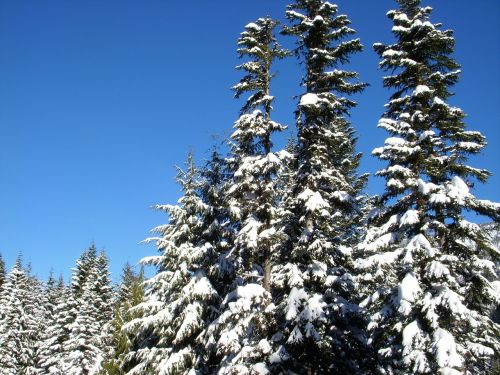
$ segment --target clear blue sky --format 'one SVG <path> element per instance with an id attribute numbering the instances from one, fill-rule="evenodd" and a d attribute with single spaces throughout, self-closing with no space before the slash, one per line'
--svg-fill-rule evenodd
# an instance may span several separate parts
<path id="1" fill-rule="evenodd" d="M 75 260 L 91 241 L 108 252 L 115 279 L 125 261 L 136 263 L 141 257 L 155 253 L 154 247 L 138 243 L 148 235 L 149 229 L 166 221 L 166 217 L 148 208 L 155 203 L 173 203 L 180 195 L 174 180 L 174 166 L 182 163 L 190 146 L 200 162 L 213 142 L 212 135 L 227 136 L 242 104 L 233 99 L 229 88 L 241 77 L 233 68 L 238 62 L 234 43 L 245 24 L 265 15 L 282 18 L 287 0 L 209 1 L 47 0 L 0 0 L 0 250 L 10 267 L 19 251 L 32 265 L 35 273 L 44 279 L 51 269 L 68 277 Z M 500 2 L 491 0 L 432 0 L 423 3 L 435 7 L 433 21 L 455 30 L 457 45 L 455 57 L 463 66 L 463 75 L 452 102 L 467 111 L 469 129 L 480 130 L 490 143 L 483 155 L 473 160 L 473 165 L 489 169 L 494 175 L 487 184 L 474 189 L 479 197 L 499 201 L 500 98 L 499 91 Z M 381 86 L 382 72 L 377 70 L 378 59 L 370 46 L 375 42 L 391 42 L 390 23 L 384 14 L 396 4 L 389 0 L 339 0 L 340 12 L 348 14 L 365 47 L 365 52 L 354 58 L 351 68 L 359 70 L 363 80 L 371 85 L 363 95 L 358 96 L 359 106 L 353 113 L 352 119 L 360 137 L 359 149 L 367 154 L 360 169 L 373 173 L 380 164 L 369 155 L 372 149 L 382 144 L 386 134 L 375 126 L 390 93 Z M 293 127 L 294 96 L 302 92 L 298 84 L 301 72 L 293 58 L 275 67 L 279 72 L 273 90 L 277 98 L 275 119 Z M 379 193 L 381 184 L 372 177 L 369 189 L 371 193 Z M 292 39 L 285 38 L 284 45 L 291 47 Z"/>

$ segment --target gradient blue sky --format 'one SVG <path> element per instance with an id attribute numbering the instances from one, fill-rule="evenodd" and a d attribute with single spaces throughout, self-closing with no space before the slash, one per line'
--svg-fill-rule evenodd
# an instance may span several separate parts
<path id="1" fill-rule="evenodd" d="M 154 247 L 138 243 L 148 235 L 149 229 L 166 221 L 166 217 L 149 209 L 155 203 L 173 203 L 180 195 L 174 180 L 174 165 L 182 164 L 191 146 L 198 161 L 204 160 L 216 134 L 221 139 L 229 134 L 241 103 L 233 99 L 229 87 L 236 83 L 241 75 L 232 68 L 239 63 L 235 51 L 235 42 L 244 25 L 264 15 L 282 18 L 287 1 L 254 0 L 250 1 L 66 0 L 0 0 L 0 251 L 10 267 L 20 251 L 31 264 L 36 275 L 45 278 L 51 269 L 68 277 L 77 257 L 93 241 L 110 255 L 112 273 L 116 279 L 125 261 L 136 263 L 141 257 L 155 253 Z M 494 174 L 487 185 L 475 187 L 478 197 L 499 201 L 500 98 L 499 91 L 500 2 L 491 0 L 432 0 L 423 3 L 435 7 L 433 21 L 455 30 L 457 45 L 455 57 L 463 66 L 463 76 L 452 102 L 466 111 L 470 129 L 480 130 L 490 143 L 483 155 L 473 160 L 473 165 L 489 169 Z M 382 144 L 386 134 L 375 126 L 390 93 L 381 84 L 382 72 L 377 70 L 378 59 L 370 46 L 375 42 L 391 42 L 390 23 L 384 14 L 396 4 L 389 0 L 339 1 L 340 12 L 348 14 L 366 49 L 353 59 L 351 68 L 360 71 L 363 80 L 371 85 L 364 94 L 358 96 L 359 106 L 351 116 L 360 137 L 359 147 L 365 154 L 361 171 L 373 172 L 381 165 L 368 154 Z M 276 66 L 279 73 L 272 90 L 277 99 L 274 118 L 293 127 L 294 96 L 302 92 L 298 84 L 301 72 L 294 57 Z M 381 182 L 372 177 L 369 188 L 371 193 L 380 192 Z M 285 37 L 283 44 L 291 48 L 293 40 Z"/>

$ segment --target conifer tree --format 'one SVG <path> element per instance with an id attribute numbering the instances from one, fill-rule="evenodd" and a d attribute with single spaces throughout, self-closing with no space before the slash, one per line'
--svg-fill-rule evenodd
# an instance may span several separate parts
<path id="1" fill-rule="evenodd" d="M 360 196 L 367 176 L 359 176 L 357 170 L 361 155 L 355 152 L 356 139 L 348 118 L 350 110 L 357 104 L 347 96 L 363 91 L 365 84 L 358 82 L 358 73 L 341 69 L 342 65 L 348 63 L 351 55 L 363 49 L 359 39 L 349 38 L 354 33 L 347 16 L 338 14 L 337 6 L 323 0 L 298 0 L 289 5 L 286 16 L 292 24 L 284 28 L 283 33 L 297 38 L 296 52 L 304 67 L 305 73 L 302 83 L 306 91 L 302 96 L 296 113 L 297 123 L 296 169 L 290 191 L 284 202 L 285 226 L 288 240 L 281 252 L 281 267 L 274 272 L 276 284 L 280 291 L 279 310 L 281 348 L 272 360 L 288 371 L 315 371 L 321 373 L 345 373 L 359 370 L 359 355 L 353 347 L 363 347 L 362 322 L 358 307 L 354 302 L 356 290 L 350 269 L 352 248 L 360 234 L 360 224 L 362 217 L 362 202 Z"/>
<path id="2" fill-rule="evenodd" d="M 125 329 L 130 332 L 136 330 L 136 350 L 127 357 L 136 363 L 128 374 L 160 373 L 177 374 L 185 373 L 204 364 L 201 359 L 204 355 L 204 345 L 197 339 L 212 316 L 219 302 L 219 297 L 207 276 L 207 260 L 213 258 L 209 255 L 213 246 L 200 243 L 202 223 L 201 214 L 206 207 L 197 193 L 199 173 L 195 166 L 190 152 L 186 165 L 188 171 L 179 170 L 177 181 L 182 187 L 183 194 L 178 205 L 159 205 L 155 208 L 169 214 L 169 223 L 153 229 L 160 235 L 148 241 L 155 241 L 161 254 L 143 259 L 142 263 L 156 266 L 158 270 L 157 274 L 146 282 L 146 299 L 133 310 L 140 312 L 141 317 L 125 325 Z"/>
<path id="3" fill-rule="evenodd" d="M 465 219 L 464 212 L 475 212 L 498 222 L 500 209 L 498 204 L 476 198 L 471 191 L 474 180 L 485 181 L 489 175 L 487 171 L 468 166 L 467 158 L 480 152 L 487 143 L 479 132 L 466 130 L 463 110 L 448 104 L 452 88 L 459 78 L 459 64 L 451 57 L 455 44 L 452 31 L 430 22 L 431 7 L 420 7 L 420 0 L 398 0 L 399 9 L 387 12 L 394 25 L 392 31 L 396 40 L 391 45 L 377 44 L 373 47 L 381 58 L 380 67 L 390 74 L 384 78 L 384 85 L 394 90 L 379 126 L 391 134 L 384 146 L 373 150 L 374 155 L 387 162 L 387 167 L 376 173 L 386 179 L 385 193 L 377 200 L 369 231 L 361 248 L 366 256 L 358 265 L 366 273 L 365 281 L 372 286 L 372 294 L 363 302 L 371 311 L 370 333 L 372 342 L 378 352 L 379 370 L 386 374 L 484 374 L 491 373 L 491 357 L 499 351 L 499 326 L 489 318 L 499 301 L 492 284 L 497 278 L 498 253 L 481 227 Z"/>
<path id="4" fill-rule="evenodd" d="M 204 204 L 204 208 L 201 215 L 202 227 L 201 241 L 210 244 L 213 248 L 212 254 L 215 258 L 210 261 L 209 274 L 211 281 L 220 296 L 224 296 L 230 289 L 232 280 L 234 280 L 234 263 L 230 254 L 234 240 L 234 226 L 230 219 L 230 205 L 227 192 L 232 181 L 232 173 L 230 169 L 229 164 L 221 155 L 217 148 L 213 147 L 209 160 L 208 160 L 200 173 L 201 178 L 199 192 L 201 198 Z"/>
<path id="5" fill-rule="evenodd" d="M 132 338 L 135 333 L 128 333 L 122 329 L 125 324 L 140 316 L 136 313 L 131 312 L 131 308 L 141 303 L 144 296 L 143 282 L 144 280 L 144 271 L 142 267 L 137 275 L 132 267 L 128 262 L 124 267 L 122 273 L 122 278 L 117 291 L 117 297 L 112 321 L 113 329 L 113 336 L 110 344 L 112 347 L 111 355 L 107 358 L 106 362 L 103 366 L 103 374 L 110 375 L 118 375 L 125 374 L 126 367 L 125 362 L 125 357 L 129 354 L 132 349 Z"/>
<path id="6" fill-rule="evenodd" d="M 246 94 L 251 93 L 242 109 L 240 117 L 234 125 L 235 130 L 231 137 L 233 142 L 232 150 L 234 174 L 231 186 L 228 191 L 232 219 L 237 229 L 232 252 L 236 265 L 237 278 L 233 283 L 234 290 L 228 293 L 223 303 L 220 315 L 212 325 L 209 332 L 216 342 L 217 354 L 221 358 L 220 373 L 243 373 L 265 368 L 265 359 L 270 353 L 271 347 L 267 339 L 272 310 L 270 290 L 271 265 L 276 248 L 281 239 L 276 231 L 278 194 L 276 187 L 276 176 L 281 163 L 281 154 L 272 151 L 272 134 L 286 128 L 271 119 L 272 104 L 274 99 L 270 91 L 271 81 L 274 75 L 272 66 L 276 59 L 281 59 L 288 53 L 280 47 L 273 35 L 277 22 L 269 18 L 260 18 L 256 22 L 248 24 L 238 40 L 238 52 L 241 57 L 249 60 L 236 67 L 246 73 L 234 88 L 236 99 Z"/>
<path id="7" fill-rule="evenodd" d="M 52 286 L 52 274 L 45 291 L 46 296 L 45 301 L 46 309 L 45 326 L 45 330 L 42 334 L 38 350 L 37 367 L 40 374 L 55 374 L 62 375 L 64 347 L 64 343 L 68 340 L 70 331 L 66 327 L 70 317 L 68 306 L 71 294 L 69 287 L 65 286 L 61 275 L 55 286 Z"/>
<path id="8" fill-rule="evenodd" d="M 107 345 L 111 335 L 112 291 L 110 285 L 110 281 L 107 258 L 102 250 L 98 255 L 94 243 L 80 256 L 73 273 L 72 282 L 72 293 L 68 301 L 67 310 L 68 319 L 64 323 L 64 332 L 69 332 L 63 346 L 64 352 L 62 356 L 63 368 L 63 374 L 97 374 L 101 369 L 102 363 L 106 354 Z"/>
<path id="9" fill-rule="evenodd" d="M 94 243 L 92 243 L 89 248 L 83 251 L 76 263 L 72 278 L 72 287 L 76 298 L 79 298 L 83 293 L 83 288 L 91 271 L 91 269 L 95 266 L 95 262 L 97 257 L 97 250 Z"/>
<path id="10" fill-rule="evenodd" d="M 40 291 L 37 285 L 30 281 L 30 277 L 23 268 L 20 256 L 8 276 L 3 289 L 0 294 L 0 306 L 2 319 L 0 323 L 0 367 L 2 374 L 9 375 L 26 374 L 36 374 L 36 357 L 40 328 L 40 317 L 41 307 L 39 303 L 40 297 Z"/>

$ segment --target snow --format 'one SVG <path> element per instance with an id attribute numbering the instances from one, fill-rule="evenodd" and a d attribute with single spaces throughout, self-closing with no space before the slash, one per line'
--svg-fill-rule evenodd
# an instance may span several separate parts
<path id="1" fill-rule="evenodd" d="M 428 94 L 434 92 L 428 86 L 424 85 L 418 85 L 415 89 L 413 93 L 414 96 L 420 96 Z"/>
<path id="2" fill-rule="evenodd" d="M 311 191 L 310 189 L 306 188 L 302 193 L 298 195 L 298 199 L 305 202 L 305 206 L 308 212 L 312 212 L 324 209 L 331 206 L 322 198 L 321 193 L 317 191 L 315 192 Z"/>
<path id="3" fill-rule="evenodd" d="M 261 27 L 259 26 L 255 23 L 251 22 L 252 23 L 248 23 L 245 27 L 247 29 L 252 29 L 257 31 L 261 30 Z"/>
<path id="4" fill-rule="evenodd" d="M 454 338 L 452 334 L 441 328 L 435 330 L 433 337 L 433 345 L 437 362 L 439 366 L 443 369 L 447 369 L 451 370 L 455 368 L 460 368 L 462 365 L 462 358 L 457 352 L 457 346 Z"/>
<path id="5" fill-rule="evenodd" d="M 418 186 L 418 191 L 423 194 L 426 195 L 427 195 L 431 192 L 437 190 L 439 187 L 436 185 L 432 183 L 427 183 L 424 181 L 420 179 L 419 178 L 417 182 Z"/>
<path id="6" fill-rule="evenodd" d="M 267 368 L 266 364 L 261 362 L 252 366 L 252 374 L 261 375 L 266 375 L 270 373 L 270 372 Z"/>
<path id="7" fill-rule="evenodd" d="M 253 283 L 249 283 L 249 284 L 243 286 L 239 286 L 237 287 L 235 296 L 238 298 L 241 298 L 250 300 L 256 298 L 261 298 L 265 295 L 266 291 L 265 290 L 261 285 Z"/>
<path id="8" fill-rule="evenodd" d="M 427 274 L 430 278 L 436 278 L 438 279 L 450 275 L 450 271 L 448 267 L 442 263 L 436 260 L 434 260 L 427 266 L 426 270 Z"/>
<path id="9" fill-rule="evenodd" d="M 287 298 L 287 303 L 285 311 L 286 311 L 286 320 L 290 321 L 295 320 L 298 315 L 298 310 L 304 300 L 307 299 L 307 294 L 303 288 L 297 289 L 299 288 L 293 287 L 290 292 L 289 296 Z"/>
<path id="10" fill-rule="evenodd" d="M 462 196 L 467 196 L 469 192 L 469 188 L 467 184 L 459 177 L 458 176 L 454 176 L 451 180 L 451 184 L 454 188 L 453 190 L 455 191 L 457 195 Z"/>
<path id="11" fill-rule="evenodd" d="M 406 14 L 402 13 L 398 13 L 400 14 L 396 14 L 393 19 L 397 21 L 404 22 L 409 22 L 409 20 Z"/>
<path id="12" fill-rule="evenodd" d="M 387 145 L 396 146 L 400 146 L 406 144 L 406 141 L 403 139 L 399 137 L 390 137 L 385 140 L 385 144 Z"/>
<path id="13" fill-rule="evenodd" d="M 401 314 L 406 315 L 410 314 L 412 310 L 412 304 L 415 300 L 417 295 L 422 291 L 419 285 L 418 281 L 415 276 L 412 272 L 408 272 L 405 276 L 402 281 L 398 287 L 398 310 Z"/>
<path id="14" fill-rule="evenodd" d="M 439 105 L 445 105 L 445 102 L 440 98 L 436 96 L 435 98 L 434 96 L 433 102 L 434 104 Z"/>
<path id="15" fill-rule="evenodd" d="M 420 142 L 435 135 L 435 132 L 431 130 L 427 130 L 429 131 L 425 131 L 419 136 L 419 140 Z"/>
<path id="16" fill-rule="evenodd" d="M 324 23 L 324 20 L 322 16 L 318 15 L 313 19 L 313 23 Z"/>
<path id="17" fill-rule="evenodd" d="M 311 93 L 307 93 L 301 97 L 300 101 L 300 105 L 303 106 L 314 106 L 318 104 L 318 102 L 320 102 L 324 99 L 319 98 L 316 94 Z"/>
<path id="18" fill-rule="evenodd" d="M 418 211 L 414 210 L 408 210 L 401 218 L 399 222 L 400 222 L 400 227 L 413 225 L 419 222 L 420 220 Z"/>
<path id="19" fill-rule="evenodd" d="M 384 51 L 382 55 L 383 58 L 388 58 L 399 57 L 404 54 L 403 52 L 394 50 L 393 49 L 389 49 L 385 51 Z"/>

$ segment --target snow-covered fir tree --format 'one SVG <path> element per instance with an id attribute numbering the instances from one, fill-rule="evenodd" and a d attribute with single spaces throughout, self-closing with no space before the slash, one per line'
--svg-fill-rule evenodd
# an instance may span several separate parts
<path id="1" fill-rule="evenodd" d="M 213 249 L 211 254 L 214 258 L 208 261 L 210 265 L 208 272 L 211 281 L 219 295 L 223 296 L 230 290 L 231 284 L 234 279 L 235 268 L 231 253 L 232 245 L 234 241 L 234 223 L 231 222 L 229 213 L 230 209 L 228 192 L 234 174 L 227 160 L 223 158 L 215 145 L 211 152 L 210 157 L 205 164 L 200 173 L 201 178 L 200 182 L 199 191 L 200 196 L 204 204 L 204 209 L 201 216 L 202 224 L 201 241 L 210 244 Z"/>
<path id="2" fill-rule="evenodd" d="M 179 170 L 177 181 L 182 187 L 183 196 L 179 200 L 178 205 L 159 205 L 155 208 L 168 214 L 169 223 L 153 229 L 160 236 L 148 239 L 157 243 L 160 255 L 142 259 L 143 264 L 156 266 L 158 271 L 155 276 L 145 281 L 146 293 L 144 301 L 131 311 L 140 311 L 141 317 L 125 325 L 126 330 L 136 332 L 135 349 L 128 357 L 130 362 L 136 365 L 127 373 L 132 374 L 154 373 L 159 374 L 183 374 L 198 368 L 202 368 L 204 363 L 205 347 L 198 337 L 216 310 L 221 300 L 206 274 L 210 265 L 206 261 L 212 259 L 211 253 L 213 249 L 211 245 L 200 241 L 202 233 L 202 223 L 201 216 L 206 207 L 197 193 L 199 185 L 199 172 L 195 166 L 190 152 L 186 165 L 187 171 Z"/>
<path id="3" fill-rule="evenodd" d="M 27 374 L 26 375 L 36 374 L 37 349 L 41 327 L 43 308 L 40 303 L 41 292 L 40 287 L 22 266 L 21 258 L 19 257 L 11 271 L 8 275 L 0 295 L 0 314 L 2 318 L 0 322 L 0 370 L 2 374 L 9 375 Z"/>
<path id="4" fill-rule="evenodd" d="M 491 374 L 491 359 L 499 350 L 499 326 L 489 318 L 500 300 L 492 285 L 498 278 L 498 252 L 481 226 L 467 220 L 465 212 L 479 213 L 498 223 L 500 208 L 498 204 L 476 198 L 471 190 L 474 180 L 485 181 L 490 173 L 467 165 L 467 158 L 480 152 L 487 142 L 479 132 L 466 130 L 463 111 L 448 102 L 452 94 L 451 89 L 459 78 L 459 66 L 451 56 L 455 43 L 452 32 L 430 22 L 431 7 L 420 7 L 420 0 L 398 0 L 399 9 L 388 12 L 395 40 L 392 45 L 376 44 L 374 48 L 381 58 L 380 67 L 390 74 L 384 78 L 384 85 L 395 90 L 379 126 L 391 134 L 384 146 L 374 150 L 373 154 L 388 164 L 376 174 L 386 179 L 385 192 L 377 201 L 377 206 L 372 215 L 369 231 L 361 247 L 366 256 L 358 265 L 366 273 L 364 280 L 372 286 L 372 293 L 364 302 L 372 314 L 369 329 L 372 343 L 378 352 L 379 372 L 386 374 Z"/>
<path id="5" fill-rule="evenodd" d="M 78 298 L 83 294 L 83 288 L 86 283 L 88 277 L 91 272 L 91 269 L 95 266 L 95 262 L 97 257 L 97 250 L 94 243 L 92 243 L 89 248 L 83 251 L 76 263 L 75 269 L 73 270 L 72 281 L 71 283 L 75 297 Z"/>
<path id="6" fill-rule="evenodd" d="M 136 313 L 131 312 L 131 308 L 142 302 L 144 295 L 143 280 L 144 282 L 144 271 L 143 266 L 137 275 L 131 265 L 127 263 L 123 268 L 122 279 L 118 287 L 116 301 L 114 308 L 112 325 L 113 327 L 113 334 L 108 356 L 103 366 L 103 374 L 110 375 L 120 375 L 126 373 L 125 357 L 129 354 L 132 349 L 132 339 L 135 333 L 129 333 L 122 329 L 125 324 L 140 316 Z"/>
<path id="7" fill-rule="evenodd" d="M 231 252 L 235 262 L 237 277 L 232 283 L 234 289 L 227 294 L 223 302 L 219 316 L 208 331 L 216 347 L 217 355 L 221 359 L 219 373 L 236 373 L 240 374 L 261 371 L 266 368 L 265 358 L 270 354 L 271 346 L 268 340 L 272 321 L 272 309 L 270 287 L 271 265 L 274 259 L 277 245 L 283 238 L 275 230 L 277 214 L 278 192 L 276 188 L 276 176 L 281 164 L 282 153 L 272 151 L 272 133 L 284 130 L 283 126 L 271 119 L 272 106 L 274 99 L 270 92 L 274 61 L 285 57 L 287 52 L 280 47 L 275 38 L 274 32 L 277 22 L 269 18 L 261 18 L 256 21 L 248 24 L 238 40 L 238 52 L 240 57 L 248 60 L 236 68 L 243 71 L 245 75 L 234 88 L 236 98 L 250 93 L 242 109 L 240 118 L 236 121 L 231 139 L 233 143 L 231 152 L 234 175 L 228 193 L 232 220 L 236 229 L 233 248 Z"/>
<path id="8" fill-rule="evenodd" d="M 296 170 L 293 176 L 289 194 L 285 200 L 285 230 L 289 237 L 281 253 L 281 265 L 274 273 L 279 297 L 280 332 L 276 336 L 282 347 L 271 359 L 285 371 L 297 371 L 325 373 L 344 373 L 358 370 L 359 352 L 353 348 L 363 347 L 362 322 L 358 307 L 354 302 L 356 287 L 349 269 L 351 249 L 359 235 L 362 215 L 360 194 L 367 176 L 359 176 L 357 172 L 360 156 L 355 150 L 356 139 L 348 118 L 350 109 L 357 104 L 347 96 L 363 91 L 365 84 L 358 82 L 358 73 L 341 69 L 343 64 L 348 63 L 351 55 L 362 50 L 360 40 L 351 38 L 354 33 L 347 16 L 339 14 L 336 5 L 320 0 L 300 0 L 289 5 L 286 16 L 292 24 L 284 28 L 283 33 L 297 38 L 296 54 L 300 57 L 305 70 L 302 83 L 306 91 L 301 97 L 297 112 Z"/>
<path id="9" fill-rule="evenodd" d="M 71 317 L 69 313 L 68 302 L 70 300 L 71 292 L 69 287 L 65 286 L 61 275 L 53 287 L 52 274 L 47 284 L 45 291 L 45 297 L 44 301 L 45 309 L 44 330 L 41 336 L 40 343 L 38 347 L 37 364 L 38 372 L 42 374 L 63 374 L 62 369 L 62 364 L 64 349 L 64 342 L 68 340 L 70 334 L 67 324 Z"/>
<path id="10" fill-rule="evenodd" d="M 102 251 L 98 254 L 93 243 L 80 257 L 73 272 L 72 283 L 72 292 L 66 303 L 66 316 L 63 323 L 62 334 L 67 334 L 66 339 L 63 343 L 62 364 L 62 374 L 82 374 L 89 375 L 99 373 L 104 359 L 111 334 L 109 327 L 111 327 L 112 299 L 109 273 L 106 256 Z"/>

